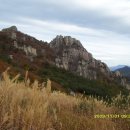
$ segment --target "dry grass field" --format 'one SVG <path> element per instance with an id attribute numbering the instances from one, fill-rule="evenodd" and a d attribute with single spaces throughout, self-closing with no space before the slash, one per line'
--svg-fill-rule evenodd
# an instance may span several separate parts
<path id="1" fill-rule="evenodd" d="M 40 84 L 36 80 L 34 83 L 30 83 L 26 72 L 25 80 L 21 82 L 18 81 L 19 74 L 15 77 L 10 79 L 9 74 L 8 76 L 8 71 L 5 71 L 2 76 L 2 78 L 0 81 L 0 130 L 130 130 L 130 115 L 126 118 L 104 118 L 102 119 L 98 118 L 94 118 L 96 114 L 120 114 L 118 115 L 125 114 L 130 114 L 130 108 L 129 106 L 130 102 L 130 98 L 125 99 L 120 95 L 115 98 L 112 103 L 108 105 L 105 101 L 94 98 L 89 96 L 87 97 L 80 95 L 71 96 L 57 91 L 51 91 L 51 82 L 49 79 L 46 85 Z"/>

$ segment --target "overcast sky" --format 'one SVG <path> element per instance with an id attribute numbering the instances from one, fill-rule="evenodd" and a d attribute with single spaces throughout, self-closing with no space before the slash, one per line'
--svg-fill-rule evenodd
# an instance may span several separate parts
<path id="1" fill-rule="evenodd" d="M 84 46 L 88 51 L 92 53 L 94 57 L 101 60 L 106 63 L 110 66 L 113 66 L 121 64 L 130 65 L 130 0 L 0 0 L 0 29 L 14 25 L 16 25 L 20 31 L 31 35 L 41 40 L 50 42 L 56 35 L 69 35 L 81 41 Z"/>

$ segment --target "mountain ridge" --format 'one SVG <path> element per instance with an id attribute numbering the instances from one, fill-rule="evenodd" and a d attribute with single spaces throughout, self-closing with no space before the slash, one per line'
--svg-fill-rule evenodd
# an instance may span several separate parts
<path id="1" fill-rule="evenodd" d="M 12 66 L 14 69 L 24 74 L 25 70 L 28 69 L 30 70 L 30 74 L 33 78 L 33 79 L 37 78 L 42 81 L 43 79 L 47 78 L 51 78 L 60 84 L 62 79 L 58 80 L 54 77 L 57 72 L 54 70 L 56 70 L 61 74 L 59 75 L 63 76 L 65 80 L 67 77 L 64 77 L 62 73 L 63 71 L 69 78 L 69 74 L 66 73 L 70 72 L 73 73 L 73 77 L 74 77 L 78 79 L 79 78 L 74 76 L 74 75 L 84 77 L 82 78 L 86 78 L 82 82 L 90 82 L 88 80 L 92 81 L 95 80 L 99 80 L 108 84 L 112 83 L 125 86 L 126 84 L 125 78 L 123 76 L 116 73 L 111 72 L 106 64 L 100 61 L 93 58 L 92 54 L 87 51 L 83 46 L 80 41 L 73 38 L 69 36 L 58 36 L 55 38 L 49 43 L 42 41 L 40 41 L 35 38 L 21 32 L 17 29 L 18 28 L 14 26 L 6 29 L 3 29 L 0 33 L 0 59 L 5 62 Z M 69 87 L 70 81 L 67 79 L 68 85 Z M 50 72 L 51 69 L 54 73 L 53 75 L 51 71 Z M 53 67 L 47 68 L 50 66 L 55 66 Z M 54 68 L 56 67 L 60 68 L 58 69 Z M 65 68 L 65 71 L 61 70 Z M 43 77 L 41 77 L 41 71 Z M 66 84 L 65 81 L 63 85 Z M 84 85 L 84 89 L 85 87 L 85 83 Z M 57 77 L 60 78 L 62 77 Z"/>
<path id="2" fill-rule="evenodd" d="M 129 66 L 125 66 L 121 68 L 120 68 L 114 71 L 119 71 L 126 77 L 130 77 L 130 67 Z"/>
<path id="3" fill-rule="evenodd" d="M 118 65 L 116 66 L 109 67 L 111 71 L 116 71 L 116 70 L 124 67 L 128 65 Z"/>

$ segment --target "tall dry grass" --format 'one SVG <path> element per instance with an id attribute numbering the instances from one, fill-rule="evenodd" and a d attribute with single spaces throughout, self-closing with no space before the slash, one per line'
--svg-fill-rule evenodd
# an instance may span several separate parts
<path id="1" fill-rule="evenodd" d="M 7 70 L 3 73 L 3 77 L 0 83 L 0 130 L 130 130 L 129 119 L 95 119 L 94 116 L 96 114 L 103 114 L 126 113 L 130 112 L 130 108 L 121 109 L 114 104 L 117 104 L 113 102 L 113 104 L 109 106 L 101 100 L 99 102 L 96 98 L 88 97 L 85 98 L 81 96 L 75 96 L 75 97 L 64 94 L 66 93 L 55 92 L 51 92 L 51 81 L 49 80 L 47 81 L 47 85 L 43 86 L 36 81 L 34 83 L 30 83 L 26 72 L 25 81 L 21 82 L 18 82 L 19 75 L 10 80 Z M 121 98 L 117 97 L 115 101 L 116 102 Z"/>

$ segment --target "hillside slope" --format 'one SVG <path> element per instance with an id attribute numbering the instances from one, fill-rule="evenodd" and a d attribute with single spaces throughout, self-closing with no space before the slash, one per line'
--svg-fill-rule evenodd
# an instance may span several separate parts
<path id="1" fill-rule="evenodd" d="M 129 99 L 130 101 L 130 96 L 127 98 L 125 98 L 120 95 L 112 100 L 114 101 L 109 105 L 102 100 L 99 101 L 98 99 L 88 96 L 86 98 L 81 96 L 71 96 L 64 93 L 58 92 L 51 92 L 51 83 L 49 79 L 46 86 L 42 86 L 36 81 L 29 85 L 26 79 L 24 82 L 18 82 L 18 75 L 11 80 L 6 72 L 4 72 L 2 81 L 1 79 L 0 82 L 0 130 L 113 130 L 130 130 L 130 122 L 129 118 L 130 104 Z M 39 85 L 41 89 L 39 89 Z"/>
<path id="2" fill-rule="evenodd" d="M 5 65 L 4 70 L 9 65 L 12 69 L 11 75 L 15 75 L 17 72 L 21 73 L 21 81 L 23 77 L 26 70 L 29 70 L 30 77 L 32 80 L 37 79 L 42 82 L 49 78 L 53 81 L 52 88 L 64 91 L 70 91 L 81 92 L 83 93 L 104 96 L 108 95 L 109 96 L 117 94 L 120 91 L 127 92 L 124 87 L 121 87 L 126 85 L 125 78 L 110 71 L 106 64 L 100 61 L 95 59 L 82 45 L 79 41 L 69 36 L 64 37 L 62 36 L 58 36 L 49 43 L 43 42 L 45 41 L 40 41 L 32 37 L 17 30 L 18 29 L 14 26 L 0 31 L 0 62 Z M 4 71 L 2 66 L 0 72 Z"/>

